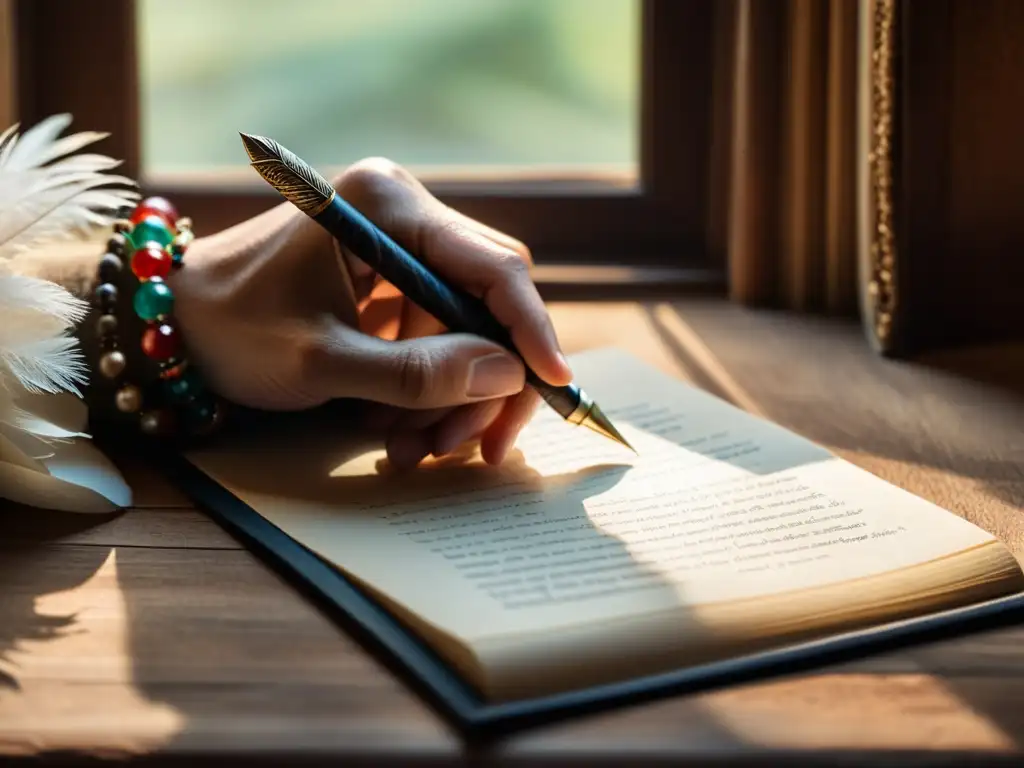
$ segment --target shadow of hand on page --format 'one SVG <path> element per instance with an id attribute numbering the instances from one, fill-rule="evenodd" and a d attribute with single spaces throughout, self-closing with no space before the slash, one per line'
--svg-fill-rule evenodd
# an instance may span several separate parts
<path id="1" fill-rule="evenodd" d="M 266 430 L 233 442 L 230 451 L 219 450 L 197 454 L 198 467 L 211 472 L 220 483 L 249 493 L 345 513 L 365 512 L 371 514 L 392 505 L 449 497 L 454 501 L 472 492 L 565 494 L 585 492 L 592 495 L 612 488 L 631 467 L 627 464 L 595 464 L 561 474 L 546 474 L 530 466 L 521 450 L 514 448 L 500 465 L 494 466 L 483 463 L 476 446 L 469 442 L 448 456 L 437 458 L 430 457 L 412 471 L 399 471 L 389 463 L 379 438 L 371 434 L 339 435 L 330 429 Z"/>
<path id="2" fill-rule="evenodd" d="M 359 442 L 322 427 L 253 437 L 194 457 L 198 464 L 284 531 L 322 556 L 333 547 L 334 557 L 324 557 L 364 580 L 352 558 L 392 575 L 404 569 L 416 579 L 453 578 L 453 569 L 466 582 L 463 596 L 506 616 L 539 609 L 558 614 L 559 623 L 611 596 L 626 605 L 665 608 L 679 604 L 679 589 L 606 524 L 614 514 L 606 509 L 602 523 L 590 515 L 591 504 L 610 506 L 618 486 L 632 469 L 630 464 L 571 462 L 542 473 L 517 449 L 498 467 L 482 463 L 475 446 L 467 446 L 454 455 L 426 462 L 414 471 L 398 472 L 389 465 L 378 441 Z M 315 633 L 320 617 L 306 616 L 307 631 L 295 625 L 295 610 L 282 606 L 301 603 L 299 596 L 267 595 L 266 605 L 247 616 L 231 610 L 235 622 L 253 623 L 255 631 L 218 631 L 215 615 L 203 615 L 209 608 L 190 600 L 166 609 L 177 613 L 174 626 L 205 626 L 202 653 L 224 661 L 213 675 L 226 681 L 247 675 L 230 661 L 244 665 L 261 643 L 268 663 L 279 655 L 293 665 L 353 653 L 342 641 L 319 640 L 323 647 L 297 657 L 266 645 L 272 635 Z M 583 663 L 553 663 L 541 652 L 533 680 L 524 682 L 525 688 L 581 685 L 580 671 L 588 669 L 602 680 L 641 672 L 642 660 L 620 654 Z M 336 707 L 318 716 L 376 708 L 369 691 L 350 689 L 344 679 L 332 679 L 331 694 L 316 693 L 322 702 L 336 697 Z M 212 678 L 203 688 L 220 701 L 204 701 L 203 712 L 240 711 L 229 686 L 218 686 Z M 130 572 L 121 568 L 122 583 L 140 638 L 147 635 L 146 602 L 133 600 Z M 141 642 L 133 648 L 140 679 L 146 679 L 143 669 L 169 663 L 169 658 L 147 659 L 152 643 Z M 193 702 L 165 687 L 152 690 L 152 696 L 189 715 Z M 356 541 L 365 525 L 391 528 L 372 550 Z M 199 652 L 182 639 L 181 667 Z M 287 717 L 270 698 L 262 717 Z M 627 495 L 619 494 L 620 518 L 630 517 Z M 415 601 L 398 586 L 388 593 L 415 606 Z M 410 561 L 398 554 L 389 558 L 387 541 L 393 541 L 394 552 L 417 552 Z M 202 575 L 179 574 L 184 592 L 190 577 L 210 584 Z M 421 603 L 417 608 L 426 622 L 435 608 Z M 217 600 L 218 613 L 227 608 Z M 288 726 L 303 729 L 298 720 Z M 157 622 L 168 626 L 167 615 Z"/>

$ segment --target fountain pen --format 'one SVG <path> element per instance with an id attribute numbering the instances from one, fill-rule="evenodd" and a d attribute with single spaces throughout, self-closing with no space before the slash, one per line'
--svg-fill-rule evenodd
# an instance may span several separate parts
<path id="1" fill-rule="evenodd" d="M 508 330 L 496 320 L 482 300 L 447 283 L 397 243 L 339 195 L 327 180 L 307 163 L 272 139 L 240 133 L 252 167 L 287 200 L 320 225 L 358 258 L 401 291 L 404 296 L 442 323 L 449 331 L 469 333 L 491 340 L 521 358 Z M 524 363 L 527 384 L 536 390 L 545 402 L 569 423 L 586 427 L 634 451 L 597 404 L 577 385 L 554 386 L 544 381 Z"/>

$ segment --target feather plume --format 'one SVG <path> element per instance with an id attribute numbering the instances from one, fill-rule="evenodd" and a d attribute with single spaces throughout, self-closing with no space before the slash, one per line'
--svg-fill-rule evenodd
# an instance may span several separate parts
<path id="1" fill-rule="evenodd" d="M 86 235 L 91 229 L 109 224 L 118 210 L 135 202 L 140 197 L 131 178 L 105 173 L 120 165 L 118 161 L 99 155 L 71 155 L 79 150 L 108 136 L 99 132 L 81 132 L 62 138 L 57 138 L 71 122 L 70 114 L 58 114 L 45 119 L 18 137 L 16 124 L 0 135 L 0 261 L 28 248 L 50 241 Z"/>
<path id="2" fill-rule="evenodd" d="M 85 508 L 96 508 L 95 490 L 75 491 L 57 477 L 56 465 L 46 464 L 61 450 L 55 444 L 89 436 L 57 422 L 36 405 L 26 405 L 39 395 L 53 397 L 67 393 L 80 397 L 80 388 L 87 380 L 85 363 L 70 330 L 86 316 L 88 305 L 65 288 L 53 282 L 18 274 L 11 268 L 15 256 L 24 259 L 57 242 L 86 237 L 99 228 L 109 226 L 119 211 L 140 199 L 133 179 L 111 173 L 121 162 L 100 154 L 79 152 L 108 134 L 88 131 L 61 136 L 71 123 L 71 115 L 59 114 L 43 120 L 19 136 L 17 123 L 0 134 L 0 439 L 0 475 L 21 478 L 20 487 L 10 489 L 9 499 L 45 504 L 46 493 L 64 494 L 61 508 L 73 508 L 78 498 Z M 83 447 L 74 448 L 81 457 Z"/>

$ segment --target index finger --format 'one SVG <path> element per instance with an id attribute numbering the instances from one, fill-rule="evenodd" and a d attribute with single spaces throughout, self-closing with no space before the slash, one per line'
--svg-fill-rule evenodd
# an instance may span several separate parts
<path id="1" fill-rule="evenodd" d="M 555 386 L 571 383 L 572 373 L 563 355 L 547 309 L 530 275 L 529 264 L 520 253 L 495 241 L 469 225 L 460 217 L 443 208 L 419 222 L 419 256 L 443 278 L 482 298 L 498 322 L 507 328 L 517 349 L 529 367 L 542 379 Z"/>
<path id="2" fill-rule="evenodd" d="M 430 267 L 443 279 L 483 299 L 498 322 L 508 329 L 514 345 L 528 366 L 542 379 L 555 386 L 571 382 L 571 372 L 561 352 L 551 320 L 529 273 L 529 251 L 515 239 L 479 224 L 440 202 L 407 170 L 389 161 L 371 158 L 356 164 L 346 171 L 336 184 L 340 193 L 373 222 Z"/>

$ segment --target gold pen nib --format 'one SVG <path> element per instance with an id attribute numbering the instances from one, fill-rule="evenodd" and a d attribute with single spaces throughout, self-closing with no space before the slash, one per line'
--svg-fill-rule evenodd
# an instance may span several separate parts
<path id="1" fill-rule="evenodd" d="M 638 455 L 638 453 L 618 431 L 596 403 L 593 403 L 585 417 L 579 424 L 588 428 L 595 432 L 611 439 L 630 449 L 634 454 Z"/>
<path id="2" fill-rule="evenodd" d="M 268 138 L 239 132 L 251 166 L 286 199 L 311 218 L 321 214 L 333 200 L 336 193 L 333 187 L 321 174 L 276 141 Z"/>

